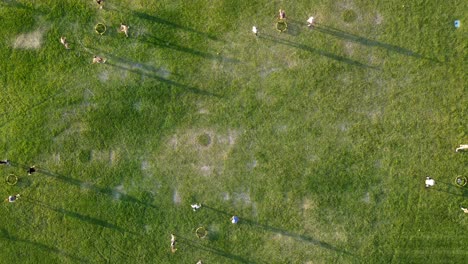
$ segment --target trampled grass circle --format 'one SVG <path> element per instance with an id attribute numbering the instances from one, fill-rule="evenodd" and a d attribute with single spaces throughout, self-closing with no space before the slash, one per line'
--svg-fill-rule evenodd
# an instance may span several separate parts
<path id="1" fill-rule="evenodd" d="M 17 176 L 13 174 L 9 174 L 6 178 L 6 183 L 9 185 L 14 185 L 16 184 L 18 180 Z"/>
<path id="2" fill-rule="evenodd" d="M 196 230 L 196 232 L 195 232 L 197 237 L 200 238 L 205 238 L 207 236 L 208 232 L 206 229 L 207 228 L 202 227 L 198 227 Z"/>
<path id="3" fill-rule="evenodd" d="M 283 32 L 287 30 L 287 25 L 286 21 L 282 20 L 278 20 L 276 24 L 276 28 L 279 32 Z"/>
<path id="4" fill-rule="evenodd" d="M 211 138 L 209 134 L 206 133 L 199 135 L 197 138 L 198 143 L 201 145 L 206 147 L 206 146 L 210 145 L 211 141 Z"/>
<path id="5" fill-rule="evenodd" d="M 103 23 L 99 23 L 95 25 L 95 29 L 96 33 L 97 33 L 101 35 L 103 35 L 106 31 L 107 28 L 106 27 Z"/>
<path id="6" fill-rule="evenodd" d="M 347 23 L 351 23 L 355 21 L 357 19 L 357 15 L 355 11 L 351 10 L 347 10 L 343 12 L 343 21 Z"/>

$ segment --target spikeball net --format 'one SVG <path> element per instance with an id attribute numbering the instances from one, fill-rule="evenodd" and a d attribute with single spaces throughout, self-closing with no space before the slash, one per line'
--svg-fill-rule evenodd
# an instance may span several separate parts
<path id="1" fill-rule="evenodd" d="M 106 31 L 107 30 L 106 26 L 102 23 L 97 23 L 99 24 L 96 24 L 94 28 L 96 33 L 100 35 L 103 35 Z"/>
<path id="2" fill-rule="evenodd" d="M 201 239 L 201 238 L 205 238 L 207 236 L 208 232 L 206 229 L 207 228 L 201 227 L 199 227 L 197 228 L 195 233 L 197 237 Z"/>
<path id="3" fill-rule="evenodd" d="M 6 178 L 6 183 L 9 185 L 14 185 L 16 184 L 18 180 L 17 176 L 13 174 L 9 174 Z"/>
<path id="4" fill-rule="evenodd" d="M 460 187 L 463 187 L 467 185 L 468 184 L 468 180 L 467 177 L 459 175 L 460 176 L 457 176 L 455 180 L 455 184 Z"/>
<path id="5" fill-rule="evenodd" d="M 276 24 L 276 29 L 280 32 L 282 32 L 286 31 L 288 26 L 287 25 L 286 21 L 282 19 L 279 19 Z"/>

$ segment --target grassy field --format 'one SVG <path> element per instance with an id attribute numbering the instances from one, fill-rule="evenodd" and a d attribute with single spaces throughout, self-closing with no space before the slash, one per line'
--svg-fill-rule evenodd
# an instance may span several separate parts
<path id="1" fill-rule="evenodd" d="M 0 184 L 0 195 L 22 194 L 16 203 L 4 202 L 0 209 L 0 263 L 194 263 L 278 263 L 467 263 L 468 217 L 458 206 L 468 206 L 468 189 L 454 186 L 456 175 L 468 176 L 468 152 L 454 152 L 458 144 L 468 144 L 468 118 L 466 0 L 392 0 L 242 1 L 107 0 L 102 11 L 92 0 L 1 0 L 0 5 L 0 140 L 1 158 L 10 159 L 10 166 L 0 165 L 1 176 L 18 175 L 17 185 Z M 281 34 L 274 29 L 279 8 L 286 9 L 288 30 Z M 423 186 L 426 175 L 434 178 L 438 184 L 429 190 Z M 177 253 L 170 252 L 170 233 L 177 234 Z M 209 231 L 207 238 L 198 239 L 194 231 L 201 226 Z M 93 31 L 98 22 L 108 26 L 102 37 Z M 117 30 L 122 22 L 130 26 L 128 38 Z M 94 54 L 108 59 L 105 64 L 91 64 Z M 309 15 L 317 18 L 314 30 L 305 25 Z M 58 40 L 66 35 L 72 49 L 66 50 Z M 189 205 L 198 201 L 204 206 L 194 213 Z M 26 169 L 35 164 L 39 171 L 28 177 Z M 228 219 L 235 214 L 241 218 L 235 226 Z M 250 30 L 256 25 L 260 31 L 257 37 Z M 461 20 L 461 28 L 454 28 L 455 19 Z"/>

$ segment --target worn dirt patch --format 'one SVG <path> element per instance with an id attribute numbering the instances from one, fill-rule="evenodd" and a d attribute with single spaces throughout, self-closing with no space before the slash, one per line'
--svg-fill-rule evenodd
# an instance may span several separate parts
<path id="1" fill-rule="evenodd" d="M 377 12 L 375 16 L 374 23 L 378 25 L 380 25 L 383 21 L 384 18 L 383 17 L 380 13 Z"/>
<path id="2" fill-rule="evenodd" d="M 43 36 L 45 32 L 46 31 L 42 29 L 38 29 L 35 31 L 21 34 L 17 36 L 13 42 L 13 48 L 22 49 L 38 49 L 41 47 L 42 43 Z"/>
<path id="3" fill-rule="evenodd" d="M 123 185 L 118 185 L 120 186 L 116 186 L 112 191 L 113 198 L 116 200 L 119 200 L 122 195 L 125 194 L 125 190 Z"/>
<path id="4" fill-rule="evenodd" d="M 306 210 L 314 209 L 318 206 L 316 204 L 313 200 L 306 198 L 305 198 L 302 203 L 301 208 L 301 209 Z"/>
<path id="5" fill-rule="evenodd" d="M 172 172 L 176 168 L 186 175 L 188 170 L 193 171 L 195 175 L 206 176 L 214 176 L 221 175 L 223 172 L 225 161 L 229 157 L 229 153 L 236 144 L 239 132 L 234 130 L 229 130 L 226 132 L 218 132 L 212 129 L 192 129 L 179 132 L 167 139 L 166 148 L 157 159 L 161 166 L 169 168 Z"/>
<path id="6" fill-rule="evenodd" d="M 173 195 L 173 202 L 176 204 L 180 204 L 182 200 L 180 194 L 177 189 L 175 189 Z"/>
<path id="7" fill-rule="evenodd" d="M 118 150 L 92 150 L 91 153 L 91 160 L 97 162 L 108 162 L 110 166 L 111 165 L 115 165 L 120 159 L 120 151 Z"/>

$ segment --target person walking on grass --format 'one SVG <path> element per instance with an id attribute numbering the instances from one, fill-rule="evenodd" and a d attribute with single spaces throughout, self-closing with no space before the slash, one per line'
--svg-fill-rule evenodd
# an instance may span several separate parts
<path id="1" fill-rule="evenodd" d="M 127 38 L 128 36 L 128 32 L 129 26 L 124 24 L 121 24 L 119 30 L 119 32 L 123 32 L 126 36 Z"/>
<path id="2" fill-rule="evenodd" d="M 175 253 L 177 249 L 176 248 L 176 236 L 173 234 L 171 234 L 171 252 L 174 253 Z"/>
<path id="3" fill-rule="evenodd" d="M 465 213 L 468 213 L 468 208 L 467 208 L 460 206 L 461 210 Z"/>
<path id="4" fill-rule="evenodd" d="M 15 202 L 20 196 L 20 194 L 17 194 L 15 195 L 10 196 L 5 200 L 11 203 Z"/>
<path id="5" fill-rule="evenodd" d="M 63 36 L 60 38 L 60 42 L 65 48 L 66 49 L 70 49 L 69 44 L 66 39 L 67 38 Z"/>
<path id="6" fill-rule="evenodd" d="M 230 218 L 232 224 L 237 224 L 239 220 L 238 216 L 232 216 L 231 219 Z"/>
<path id="7" fill-rule="evenodd" d="M 28 175 L 31 175 L 37 171 L 35 167 L 35 165 L 34 165 L 30 167 L 27 172 L 28 172 Z"/>
<path id="8" fill-rule="evenodd" d="M 93 59 L 92 64 L 101 63 L 105 63 L 106 61 L 107 60 L 103 58 L 95 55 L 94 57 L 93 55 Z"/>

